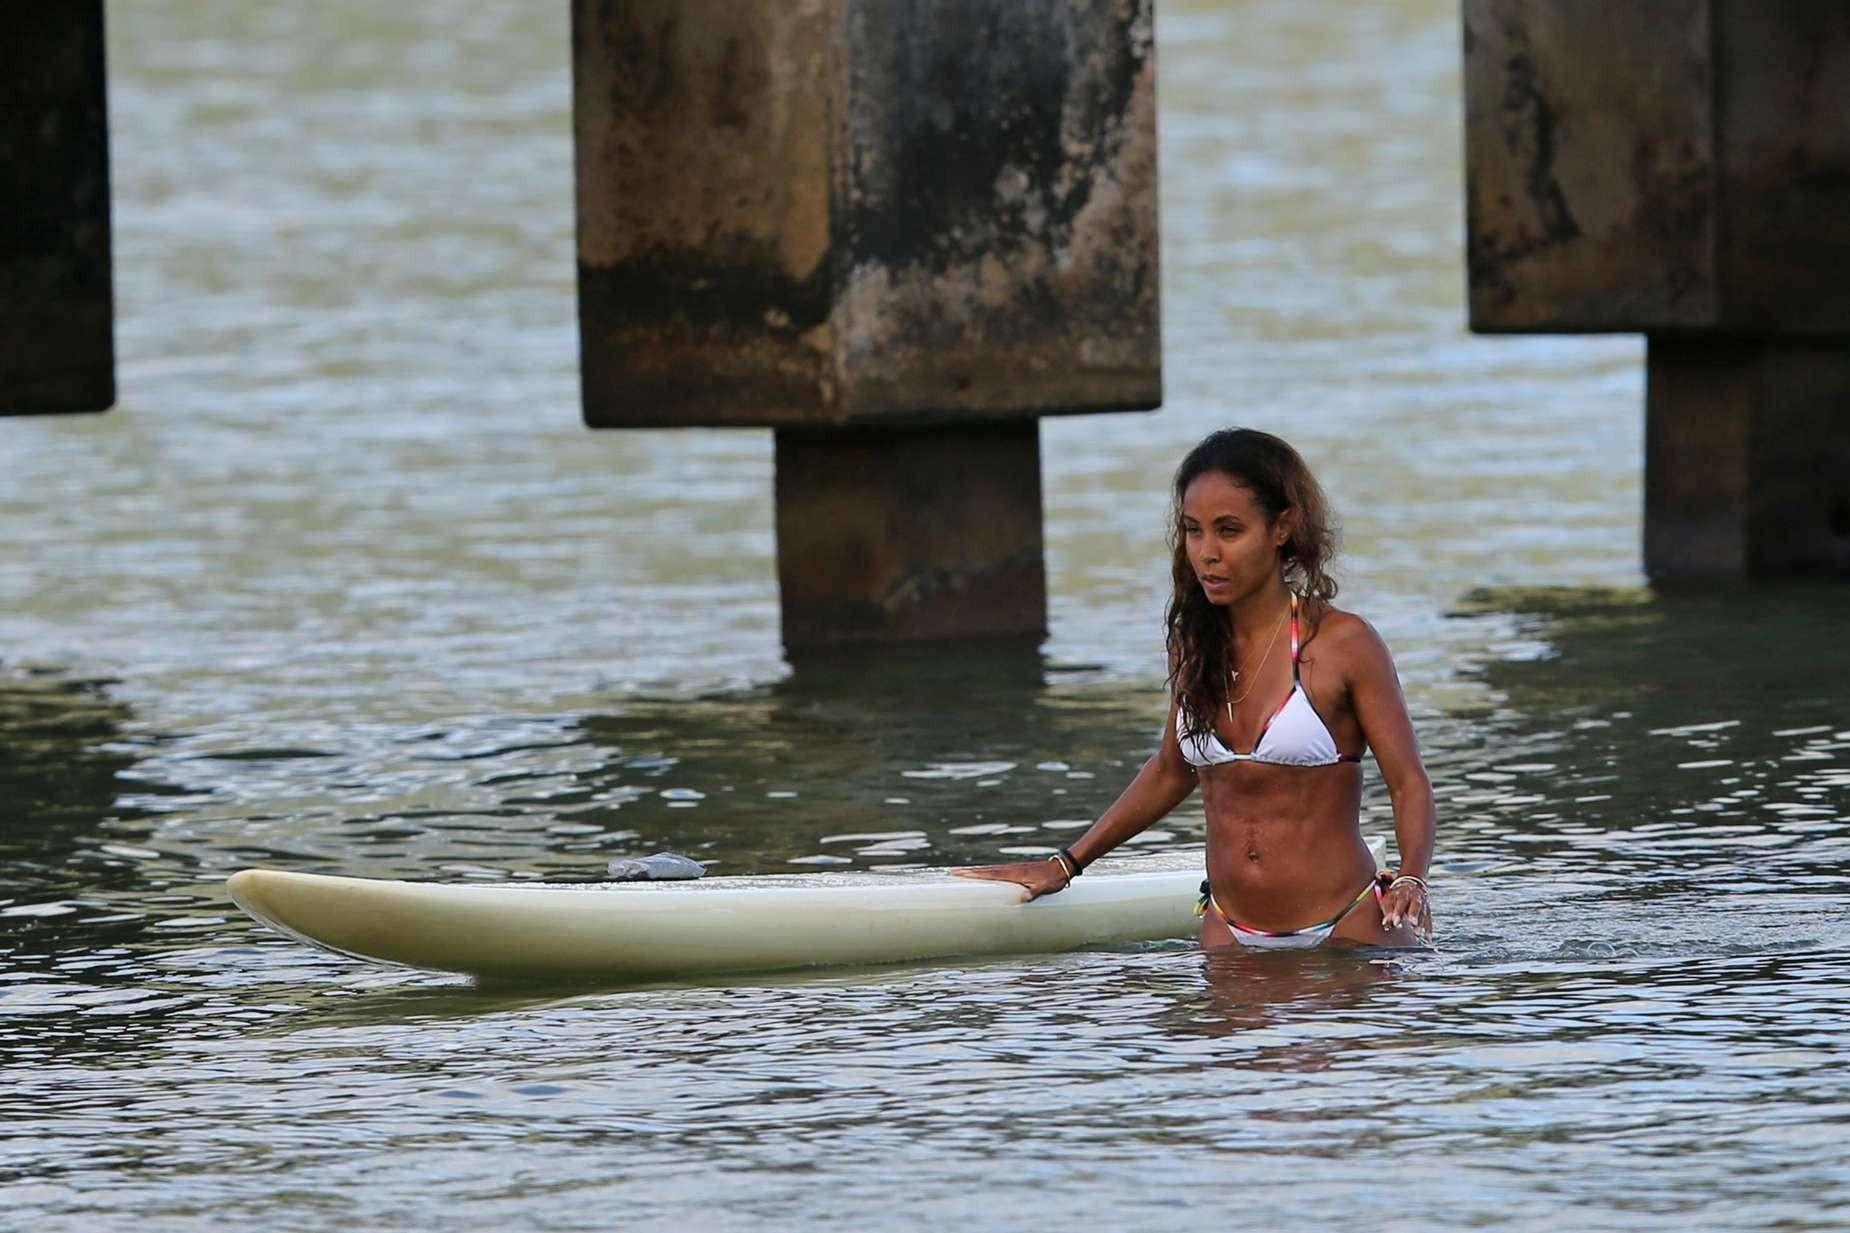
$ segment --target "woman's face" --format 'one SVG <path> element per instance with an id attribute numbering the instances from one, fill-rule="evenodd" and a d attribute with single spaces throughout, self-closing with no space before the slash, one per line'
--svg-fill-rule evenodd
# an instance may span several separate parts
<path id="1" fill-rule="evenodd" d="M 1194 479 L 1185 490 L 1181 511 L 1183 535 L 1188 557 L 1210 603 L 1227 604 L 1261 589 L 1277 576 L 1280 566 L 1280 548 L 1289 536 L 1284 515 L 1276 523 L 1268 520 L 1249 489 L 1221 471 L 1209 471 Z"/>

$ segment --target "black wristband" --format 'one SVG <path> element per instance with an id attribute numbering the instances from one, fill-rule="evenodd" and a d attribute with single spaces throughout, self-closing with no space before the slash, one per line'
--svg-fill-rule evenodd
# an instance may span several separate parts
<path id="1" fill-rule="evenodd" d="M 1084 866 L 1078 861 L 1069 848 L 1062 847 L 1059 854 L 1068 862 L 1072 870 L 1071 877 L 1077 877 L 1083 872 Z"/>

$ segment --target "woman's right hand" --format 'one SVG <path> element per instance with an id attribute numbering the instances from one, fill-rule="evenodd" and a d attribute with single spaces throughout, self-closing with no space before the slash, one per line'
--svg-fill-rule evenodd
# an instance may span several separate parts
<path id="1" fill-rule="evenodd" d="M 1013 882 L 1025 887 L 1024 902 L 1063 890 L 1070 882 L 1063 864 L 1056 858 L 1050 857 L 1039 860 L 989 866 L 953 868 L 953 875 L 975 879 Z"/>

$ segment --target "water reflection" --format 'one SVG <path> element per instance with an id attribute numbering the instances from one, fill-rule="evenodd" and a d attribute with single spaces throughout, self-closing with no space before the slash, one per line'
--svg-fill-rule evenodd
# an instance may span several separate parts
<path id="1" fill-rule="evenodd" d="M 1742 718 L 1743 712 L 1765 710 L 1791 714 L 1798 723 L 1849 722 L 1846 697 L 1820 685 L 1844 679 L 1850 664 L 1850 643 L 1841 636 L 1850 615 L 1850 595 L 1841 588 L 1794 585 L 1665 592 L 1642 589 L 1504 588 L 1474 591 L 1457 604 L 1460 614 L 1503 613 L 1517 617 L 1517 632 L 1483 674 L 1506 693 L 1511 708 L 1533 714 L 1578 713 L 1590 708 L 1627 709 L 1652 727 L 1664 727 Z"/>
<path id="2" fill-rule="evenodd" d="M 1846 678 L 1850 649 L 1836 634 L 1850 617 L 1850 596 L 1820 588 L 1798 587 L 1666 595 L 1640 591 L 1521 590 L 1475 592 L 1461 606 L 1467 612 L 1501 611 L 1516 617 L 1516 634 L 1478 670 L 1494 701 L 1475 722 L 1477 755 L 1435 782 L 1443 819 L 1440 857 L 1451 873 L 1482 875 L 1478 887 L 1504 899 L 1505 914 L 1484 919 L 1493 927 L 1476 941 L 1488 947 L 1612 957 L 1628 954 L 1751 954 L 1829 944 L 1847 920 L 1842 896 L 1850 884 L 1850 699 L 1821 684 Z"/>
<path id="3" fill-rule="evenodd" d="M 122 728 L 129 712 L 109 696 L 109 679 L 75 679 L 54 670 L 7 672 L 0 667 L 0 794 L 13 820 L 0 834 L 0 859 L 50 855 L 48 848 L 67 842 L 77 833 L 94 828 L 116 798 L 117 775 L 135 762 L 135 754 L 123 746 Z"/>
<path id="4" fill-rule="evenodd" d="M 1481 592 L 1466 599 L 1467 609 L 1496 608 L 1518 615 L 1519 638 L 1479 670 L 1500 704 L 1486 719 L 1481 766 L 1451 803 L 1529 808 L 1527 816 L 1567 838 L 1581 830 L 1630 832 L 1632 838 L 1679 831 L 1703 835 L 1715 846 L 1781 847 L 1794 837 L 1838 831 L 1850 799 L 1850 773 L 1839 757 L 1850 745 L 1850 699 L 1827 684 L 1850 678 L 1850 646 L 1839 634 L 1850 619 L 1850 595 L 1815 587 L 1667 596 L 1646 592 L 1532 591 Z"/>
<path id="5" fill-rule="evenodd" d="M 8 673 L 0 682 L 0 798 L 8 808 L 0 836 L 0 1015 L 29 1025 L 30 1051 L 41 1055 L 78 1046 L 105 1051 L 130 1041 L 87 1027 L 85 1020 L 133 1024 L 134 1040 L 155 1034 L 190 1001 L 175 984 L 159 979 L 159 958 L 186 929 L 223 925 L 223 915 L 194 915 L 196 896 L 168 893 L 176 861 L 151 835 L 149 813 L 118 803 L 146 740 L 127 735 L 132 713 L 111 694 L 114 682 L 45 670 Z M 0 1030 L 0 1058 L 13 1051 L 13 1033 Z M 138 783 L 143 792 L 160 793 L 159 784 Z"/>
<path id="6" fill-rule="evenodd" d="M 216 909 L 217 879 L 243 864 L 411 878 L 596 878 L 609 858 L 673 848 L 712 862 L 719 873 L 790 872 L 841 865 L 949 863 L 1052 850 L 1095 817 L 1154 746 L 1160 693 L 1089 682 L 1090 667 L 1049 662 L 1028 647 L 964 645 L 811 661 L 774 685 L 668 695 L 630 693 L 573 715 L 459 716 L 449 723 L 390 728 L 325 725 L 291 746 L 138 738 L 108 808 L 113 828 L 135 827 L 159 857 L 143 885 L 175 890 L 206 880 Z M 1156 846 L 1200 831 L 1185 809 L 1177 824 L 1144 837 Z"/>
<path id="7" fill-rule="evenodd" d="M 852 865 L 957 863 L 1056 849 L 1107 805 L 1153 748 L 1161 717 L 1161 695 L 1133 689 L 1067 686 L 1062 679 L 1084 670 L 1045 662 L 1030 646 L 961 644 L 845 653 L 795 663 L 791 676 L 769 689 L 722 697 L 626 700 L 620 712 L 584 719 L 581 731 L 607 760 L 567 788 L 581 823 L 607 828 L 581 842 L 606 844 L 618 838 L 632 852 L 667 846 L 719 862 L 724 873 Z M 1171 827 L 1144 841 L 1162 843 L 1175 837 Z"/>
<path id="8" fill-rule="evenodd" d="M 1244 1036 L 1284 1025 L 1302 1016 L 1340 1022 L 1369 1011 L 1372 996 L 1416 959 L 1375 957 L 1352 951 L 1312 952 L 1302 955 L 1259 952 L 1221 946 L 1202 953 L 1202 980 L 1198 999 L 1186 999 L 1166 1020 L 1173 1031 L 1217 1038 L 1240 1036 L 1262 1053 L 1253 1062 L 1287 1069 L 1312 1068 L 1327 1064 L 1329 1037 L 1309 1039 L 1293 1033 Z"/>
<path id="9" fill-rule="evenodd" d="M 63 934 L 88 909 L 93 922 L 100 898 L 137 886 L 144 863 L 160 855 L 142 845 L 136 813 L 114 808 L 123 778 L 137 760 L 134 746 L 122 734 L 129 711 L 110 696 L 111 680 L 73 678 L 53 670 L 8 673 L 0 678 L 0 800 L 6 803 L 6 822 L 0 829 L 0 958 L 37 949 L 37 935 Z"/>

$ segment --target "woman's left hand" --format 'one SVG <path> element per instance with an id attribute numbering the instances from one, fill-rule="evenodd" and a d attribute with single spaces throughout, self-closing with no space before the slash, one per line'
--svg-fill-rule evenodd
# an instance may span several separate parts
<path id="1" fill-rule="evenodd" d="M 1386 927 L 1393 928 L 1405 923 L 1430 942 L 1434 936 L 1429 898 L 1425 889 L 1416 883 L 1406 882 L 1385 891 L 1381 903 L 1383 922 Z"/>

